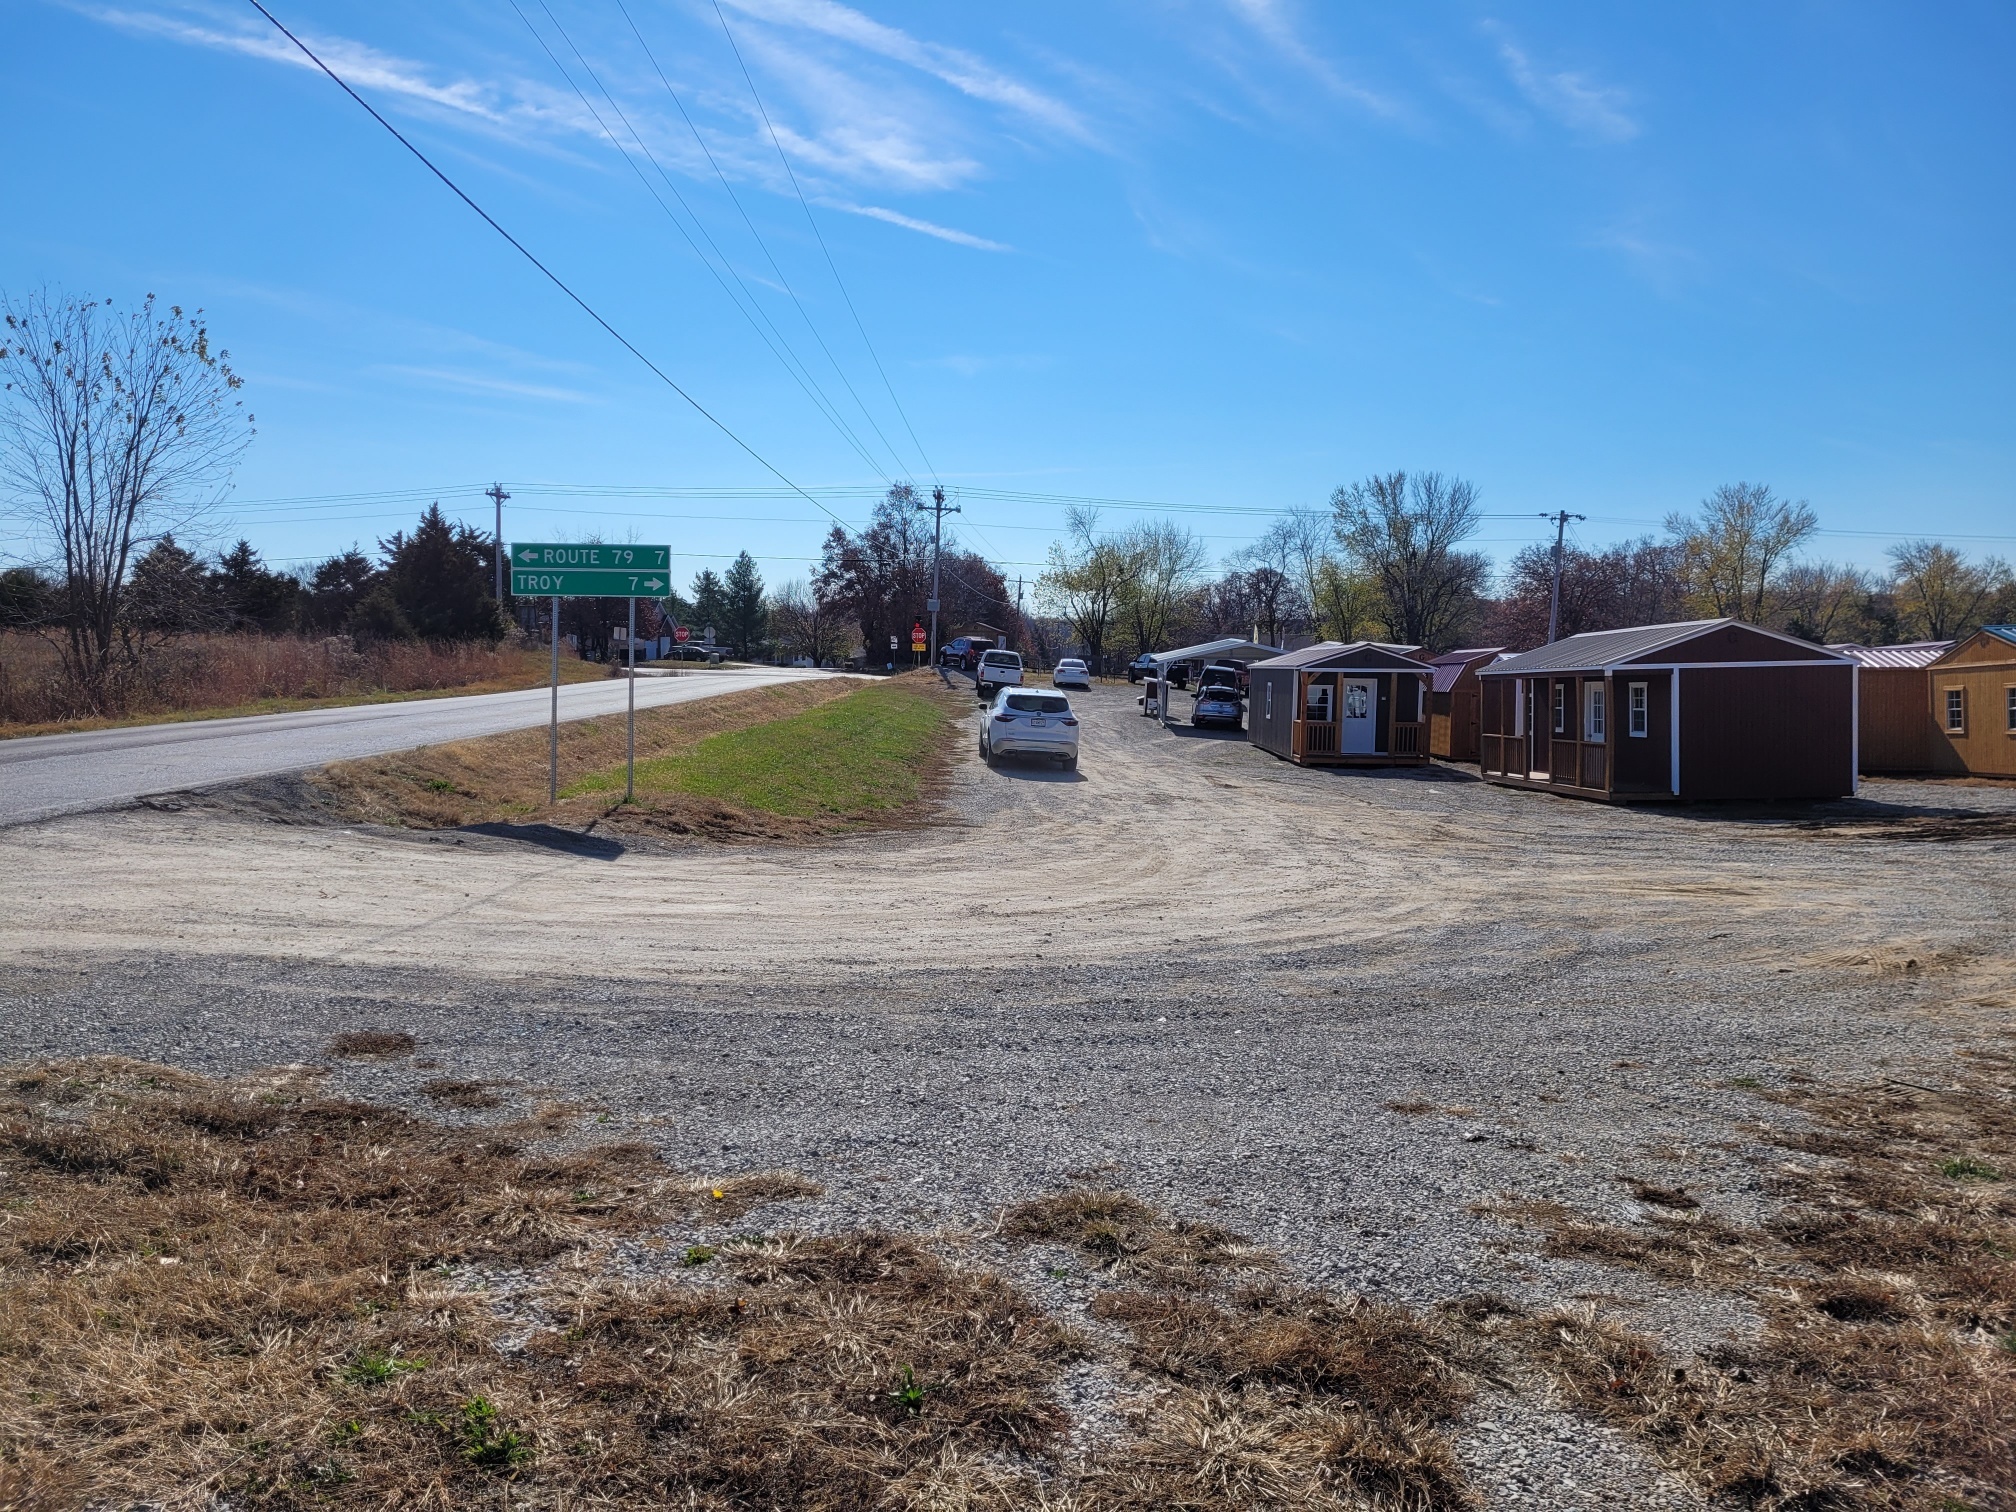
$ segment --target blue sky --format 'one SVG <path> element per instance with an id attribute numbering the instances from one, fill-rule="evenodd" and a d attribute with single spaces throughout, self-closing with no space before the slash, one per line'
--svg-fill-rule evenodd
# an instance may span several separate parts
<path id="1" fill-rule="evenodd" d="M 1298 0 L 1124 0 L 961 7 L 859 0 L 440 0 L 427 6 L 280 0 L 275 12 L 642 350 L 769 461 L 851 522 L 892 476 L 961 491 L 968 544 L 1032 577 L 1072 495 L 1174 504 L 1220 555 L 1367 471 L 1435 467 L 1474 479 L 1492 516 L 1479 540 L 1499 559 L 1547 532 L 1537 514 L 1566 506 L 1589 544 L 1647 532 L 1724 481 L 1765 481 L 1820 511 L 1823 555 L 1873 566 L 1895 534 L 1941 534 L 1974 551 L 2014 552 L 2016 11 L 1999 4 L 1355 5 Z M 219 528 L 291 563 L 390 532 L 430 499 L 487 524 L 492 479 L 514 492 L 506 535 L 668 539 L 693 568 L 747 546 L 775 579 L 803 571 L 827 524 L 582 316 L 247 6 L 167 0 L 11 4 L 0 284 L 200 304 L 241 369 L 260 428 Z M 835 426 L 754 329 L 766 322 L 848 428 Z"/>

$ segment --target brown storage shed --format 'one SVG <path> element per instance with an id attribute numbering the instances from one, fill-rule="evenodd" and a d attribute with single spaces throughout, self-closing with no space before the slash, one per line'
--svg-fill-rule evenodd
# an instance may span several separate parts
<path id="1" fill-rule="evenodd" d="M 1431 668 L 1397 648 L 1375 643 L 1325 642 L 1250 665 L 1247 730 L 1251 744 L 1303 765 L 1418 765 L 1427 762 L 1424 713 Z"/>
<path id="2" fill-rule="evenodd" d="M 1929 665 L 1928 679 L 1931 708 L 1931 769 L 1941 774 L 2016 778 L 2016 625 L 1992 625 L 1962 640 Z"/>
<path id="3" fill-rule="evenodd" d="M 1828 647 L 1852 658 L 1861 666 L 1858 681 L 1858 740 L 1860 771 L 1865 775 L 1919 773 L 1930 770 L 1933 738 L 1932 716 L 1929 705 L 1929 665 L 1954 644 L 1950 639 L 1874 647 L 1846 643 Z"/>
<path id="4" fill-rule="evenodd" d="M 1726 618 L 1582 634 L 1481 668 L 1481 770 L 1489 781 L 1611 801 L 1826 799 L 1851 794 L 1857 782 L 1856 662 L 1826 648 Z"/>
<path id="5" fill-rule="evenodd" d="M 1427 660 L 1433 671 L 1429 711 L 1429 754 L 1437 759 L 1474 763 L 1480 756 L 1480 688 L 1476 670 L 1495 661 L 1506 649 L 1502 647 L 1455 650 Z"/>

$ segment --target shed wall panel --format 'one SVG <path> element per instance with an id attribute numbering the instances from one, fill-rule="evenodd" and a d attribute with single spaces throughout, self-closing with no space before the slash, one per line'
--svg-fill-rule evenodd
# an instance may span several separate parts
<path id="1" fill-rule="evenodd" d="M 1909 773 L 1930 770 L 1933 734 L 1929 674 L 1924 668 L 1865 668 L 1860 673 L 1859 714 L 1859 759 L 1863 773 Z"/>
<path id="2" fill-rule="evenodd" d="M 1297 674 L 1293 669 L 1253 669 L 1249 676 L 1247 723 L 1249 742 L 1282 758 L 1292 756 Z"/>
<path id="3" fill-rule="evenodd" d="M 1615 766 L 1612 790 L 1619 794 L 1666 794 L 1671 792 L 1671 672 L 1631 672 L 1626 668 L 1615 675 L 1611 718 Z M 1642 736 L 1630 735 L 1630 684 L 1641 682 L 1647 686 L 1647 733 Z"/>
<path id="4" fill-rule="evenodd" d="M 1853 666 L 1836 663 L 1817 667 L 1737 667 L 1682 670 L 1680 691 L 1682 799 L 1815 799 L 1845 796 L 1853 787 Z"/>
<path id="5" fill-rule="evenodd" d="M 2008 729 L 2011 691 L 2016 689 L 2016 658 L 2002 665 L 1977 663 L 1941 664 L 1928 670 L 1928 717 L 1933 769 L 1944 774 L 2016 778 L 2016 734 Z M 1946 694 L 1954 689 L 1962 694 L 1965 729 L 1959 733 L 1945 729 Z"/>

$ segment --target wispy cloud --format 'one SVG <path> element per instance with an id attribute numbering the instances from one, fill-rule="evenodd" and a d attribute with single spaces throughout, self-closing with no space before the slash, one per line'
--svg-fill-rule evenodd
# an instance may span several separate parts
<path id="1" fill-rule="evenodd" d="M 1090 143 L 1096 138 L 1084 118 L 1068 104 L 1006 74 L 969 52 L 917 38 L 833 0 L 726 0 L 735 11 L 773 24 L 813 31 L 925 72 L 972 98 L 1003 106 L 1059 133 Z"/>
<path id="2" fill-rule="evenodd" d="M 1010 252 L 1014 250 L 1011 246 L 904 214 L 884 207 L 854 204 L 835 201 L 823 201 L 831 208 L 889 223 L 955 244 L 985 251 Z"/>
<path id="3" fill-rule="evenodd" d="M 1629 112 L 1630 96 L 1624 89 L 1599 83 L 1584 74 L 1566 70 L 1550 70 L 1538 64 L 1501 23 L 1485 21 L 1482 28 L 1497 41 L 1500 58 L 1511 81 L 1531 104 L 1566 127 L 1611 141 L 1626 141 L 1638 135 L 1641 127 Z"/>
<path id="4" fill-rule="evenodd" d="M 1226 0 L 1232 11 L 1281 56 L 1311 75 L 1333 95 L 1350 101 L 1382 117 L 1397 118 L 1406 113 L 1401 103 L 1348 78 L 1302 36 L 1286 0 Z"/>
<path id="5" fill-rule="evenodd" d="M 425 385 L 463 393 L 578 404 L 593 403 L 592 396 L 576 390 L 523 382 L 457 370 L 401 365 L 384 365 L 372 370 L 407 379 Z"/>
<path id="6" fill-rule="evenodd" d="M 1700 254 L 1685 245 L 1658 237 L 1647 228 L 1643 216 L 1616 221 L 1598 230 L 1587 242 L 1591 247 L 1621 255 L 1635 272 L 1662 295 L 1670 297 L 1701 274 L 1703 264 Z"/>

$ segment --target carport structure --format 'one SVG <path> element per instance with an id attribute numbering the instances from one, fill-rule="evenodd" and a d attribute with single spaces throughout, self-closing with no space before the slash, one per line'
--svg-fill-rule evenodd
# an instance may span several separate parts
<path id="1" fill-rule="evenodd" d="M 1161 687 L 1159 706 L 1161 724 L 1168 724 L 1168 678 L 1172 668 L 1194 661 L 1200 668 L 1213 661 L 1230 660 L 1248 663 L 1281 655 L 1280 648 L 1238 638 L 1225 638 L 1148 655 L 1157 665 L 1157 677 Z"/>

